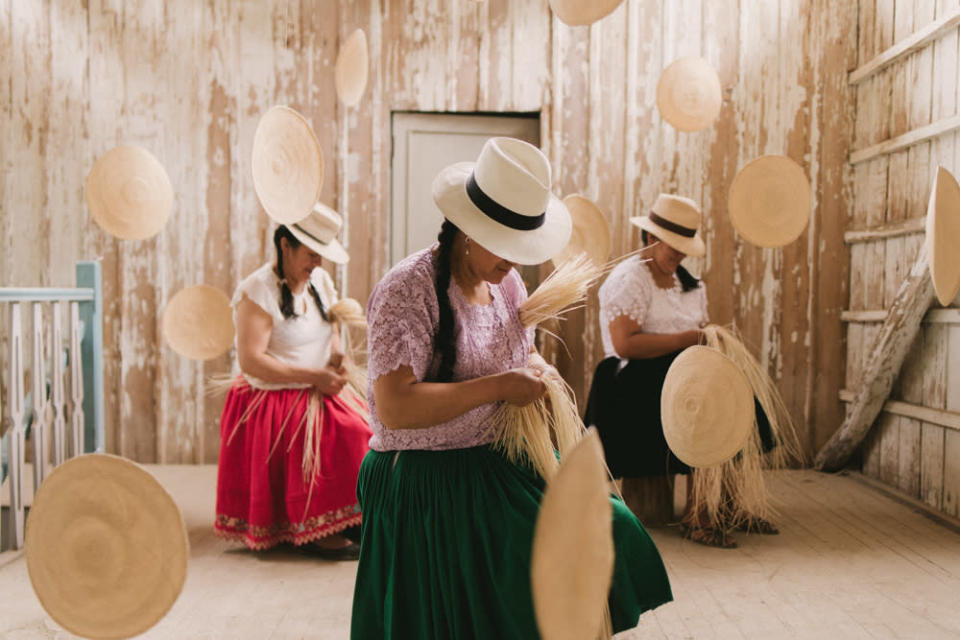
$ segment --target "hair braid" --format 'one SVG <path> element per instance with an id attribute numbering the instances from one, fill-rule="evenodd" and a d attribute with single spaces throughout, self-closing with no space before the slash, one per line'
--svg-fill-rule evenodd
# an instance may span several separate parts
<path id="1" fill-rule="evenodd" d="M 436 256 L 436 274 L 435 285 L 439 311 L 439 320 L 434 342 L 435 350 L 440 353 L 440 362 L 436 376 L 437 382 L 448 382 L 452 380 L 457 353 L 456 344 L 454 337 L 454 311 L 450 303 L 448 292 L 451 278 L 451 251 L 458 229 L 452 222 L 445 220 L 442 225 L 438 237 L 439 245 Z"/>

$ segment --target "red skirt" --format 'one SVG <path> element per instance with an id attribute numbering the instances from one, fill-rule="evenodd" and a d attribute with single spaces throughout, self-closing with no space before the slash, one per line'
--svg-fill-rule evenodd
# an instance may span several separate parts
<path id="1" fill-rule="evenodd" d="M 215 533 L 220 537 L 241 541 L 252 549 L 266 549 L 284 541 L 300 545 L 360 524 L 361 515 L 356 493 L 358 474 L 371 434 L 365 417 L 342 397 L 323 396 L 308 389 L 261 390 L 252 388 L 241 377 L 229 390 L 221 418 L 221 444 L 219 457 Z M 312 398 L 313 408 L 308 410 Z"/>

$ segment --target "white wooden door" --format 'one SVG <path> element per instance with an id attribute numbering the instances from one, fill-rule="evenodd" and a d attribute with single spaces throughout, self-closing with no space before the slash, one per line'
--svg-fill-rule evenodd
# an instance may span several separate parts
<path id="1" fill-rule="evenodd" d="M 431 187 L 435 175 L 446 166 L 461 161 L 474 161 L 488 137 L 507 136 L 521 139 L 539 146 L 540 123 L 538 116 L 445 114 L 396 112 L 392 117 L 393 152 L 392 160 L 391 266 L 411 253 L 430 246 L 435 240 L 442 222 L 442 215 L 433 201 Z"/>

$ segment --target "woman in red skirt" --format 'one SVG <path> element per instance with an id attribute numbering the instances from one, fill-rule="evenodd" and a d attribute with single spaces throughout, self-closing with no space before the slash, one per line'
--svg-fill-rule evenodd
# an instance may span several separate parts
<path id="1" fill-rule="evenodd" d="M 282 542 L 307 545 L 319 555 L 332 559 L 357 559 L 360 547 L 349 539 L 362 520 L 356 493 L 357 476 L 371 436 L 362 402 L 346 386 L 337 325 L 330 321 L 329 310 L 338 298 L 331 279 L 321 267 L 322 256 L 340 264 L 349 260 L 345 250 L 336 239 L 341 223 L 339 214 L 319 204 L 306 220 L 275 229 L 276 260 L 262 266 L 239 284 L 233 299 L 237 332 L 237 353 L 241 373 L 228 392 L 222 415 L 215 531 L 220 537 L 241 541 L 252 549 L 263 550 Z"/>

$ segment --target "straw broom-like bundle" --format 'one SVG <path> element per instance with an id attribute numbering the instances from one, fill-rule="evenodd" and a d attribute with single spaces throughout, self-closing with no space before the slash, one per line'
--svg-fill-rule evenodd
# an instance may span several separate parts
<path id="1" fill-rule="evenodd" d="M 366 356 L 363 339 L 354 344 L 352 330 L 359 330 L 365 338 L 366 320 L 362 305 L 356 300 L 351 298 L 345 298 L 332 305 L 329 311 L 331 321 L 339 326 L 341 345 L 347 360 L 342 363 L 347 381 L 348 392 L 343 395 L 352 408 L 369 420 L 369 412 L 366 403 L 366 369 L 361 363 L 365 361 Z"/>
<path id="2" fill-rule="evenodd" d="M 765 455 L 757 426 L 751 430 L 751 435 L 741 452 L 731 460 L 715 467 L 697 469 L 692 475 L 693 487 L 694 512 L 704 514 L 713 526 L 737 526 L 748 522 L 750 518 L 770 519 L 774 512 L 764 480 L 763 469 L 768 468 L 783 468 L 792 460 L 802 460 L 802 451 L 790 415 L 774 382 L 734 332 L 718 325 L 709 325 L 703 329 L 706 345 L 719 351 L 731 359 L 745 376 L 753 393 L 767 416 L 776 445 L 772 451 Z"/>

